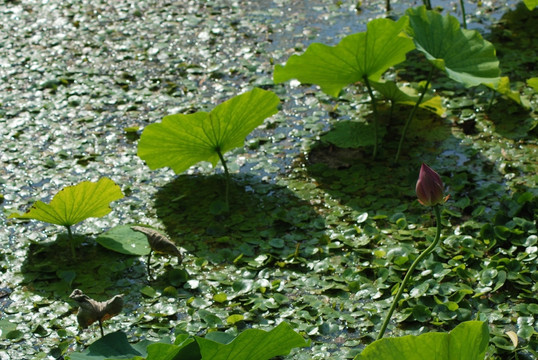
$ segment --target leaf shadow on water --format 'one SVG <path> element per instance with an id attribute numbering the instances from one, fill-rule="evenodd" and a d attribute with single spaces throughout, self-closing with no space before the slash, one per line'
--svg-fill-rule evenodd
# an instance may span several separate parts
<path id="1" fill-rule="evenodd" d="M 89 295 L 114 295 L 120 293 L 123 287 L 131 288 L 138 285 L 126 280 L 127 278 L 135 280 L 140 278 L 145 279 L 145 266 L 135 257 L 121 254 L 105 249 L 87 236 L 79 235 L 74 236 L 75 243 L 80 244 L 77 248 L 77 258 L 73 259 L 70 254 L 67 234 L 63 233 L 57 235 L 57 241 L 38 243 L 33 243 L 29 246 L 26 257 L 21 268 L 23 279 L 22 283 L 28 290 L 40 294 L 53 294 L 53 297 L 69 302 L 69 296 L 74 288 L 79 288 Z M 138 281 L 140 287 L 144 286 L 144 281 Z"/>
<path id="2" fill-rule="evenodd" d="M 232 176 L 230 187 L 230 208 L 227 212 L 224 199 L 225 179 L 219 175 L 202 176 L 190 175 L 180 175 L 175 180 L 161 188 L 156 195 L 155 204 L 157 216 L 163 223 L 167 232 L 174 241 L 197 256 L 204 258 L 214 263 L 231 263 L 240 256 L 253 258 L 260 254 L 270 254 L 278 259 L 294 254 L 298 245 L 306 240 L 306 232 L 313 227 L 320 230 L 324 228 L 324 221 L 312 208 L 309 203 L 296 197 L 290 190 L 284 187 L 263 182 L 253 176 L 237 174 Z"/>

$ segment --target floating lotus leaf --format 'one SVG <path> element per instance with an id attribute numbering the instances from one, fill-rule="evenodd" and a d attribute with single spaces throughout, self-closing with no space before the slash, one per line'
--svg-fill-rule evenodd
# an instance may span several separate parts
<path id="1" fill-rule="evenodd" d="M 303 55 L 292 55 L 284 66 L 276 66 L 274 73 L 274 82 L 279 83 L 295 78 L 303 83 L 318 84 L 324 92 L 332 96 L 336 97 L 345 86 L 362 80 L 365 75 L 372 80 L 378 80 L 383 73 L 392 66 L 404 61 L 406 53 L 414 48 L 413 41 L 402 33 L 408 22 L 407 16 L 395 22 L 389 19 L 377 19 L 370 21 L 367 25 L 367 31 L 346 36 L 335 46 L 330 46 L 318 43 L 314 43 L 309 46 Z"/>
<path id="2" fill-rule="evenodd" d="M 264 119 L 276 113 L 279 99 L 274 93 L 257 88 L 235 97 L 218 105 L 210 112 L 199 112 L 192 114 L 175 114 L 164 117 L 161 123 L 152 124 L 146 127 L 142 133 L 138 147 L 138 156 L 145 161 L 151 169 L 155 169 L 168 166 L 179 174 L 200 161 L 209 161 L 215 166 L 220 159 L 219 155 L 235 148 L 243 146 L 245 137 L 264 121 Z"/>
<path id="3" fill-rule="evenodd" d="M 64 226 L 69 227 L 91 217 L 101 217 L 107 214 L 111 211 L 110 202 L 123 198 L 123 194 L 119 186 L 111 180 L 107 178 L 101 178 L 97 183 L 85 181 L 73 186 L 69 186 L 64 188 L 54 196 L 49 205 L 39 200 L 25 214 L 12 214 L 9 218 L 18 218 L 33 219 Z"/>
<path id="4" fill-rule="evenodd" d="M 450 15 L 443 16 L 435 11 L 428 10 L 423 6 L 409 9 L 405 12 L 409 17 L 409 33 L 415 43 L 417 50 L 421 51 L 431 63 L 446 73 L 448 77 L 469 87 L 484 84 L 498 84 L 500 74 L 499 62 L 496 56 L 494 46 L 483 38 L 477 31 L 462 29 L 458 20 Z"/>

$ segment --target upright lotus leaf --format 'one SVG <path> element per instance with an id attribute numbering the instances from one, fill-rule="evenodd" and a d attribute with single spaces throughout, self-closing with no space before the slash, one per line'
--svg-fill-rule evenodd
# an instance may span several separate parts
<path id="1" fill-rule="evenodd" d="M 238 360 L 267 360 L 277 356 L 288 355 L 293 348 L 309 346 L 310 342 L 304 340 L 302 336 L 293 331 L 289 325 L 283 322 L 269 332 L 257 329 L 249 329 L 242 332 L 230 343 L 224 344 L 207 339 L 198 337 L 195 338 L 199 345 L 202 359 L 221 360 L 227 360 L 231 359 Z"/>
<path id="2" fill-rule="evenodd" d="M 25 214 L 12 214 L 9 218 L 16 218 L 33 219 L 68 227 L 76 224 L 90 217 L 101 217 L 107 214 L 111 211 L 110 202 L 123 198 L 123 194 L 119 186 L 111 180 L 107 178 L 102 178 L 97 182 L 85 181 L 73 186 L 69 186 L 64 188 L 54 196 L 49 205 L 39 200 Z"/>
<path id="3" fill-rule="evenodd" d="M 417 336 L 412 335 L 394 338 L 383 338 L 372 343 L 365 348 L 360 354 L 355 357 L 355 360 L 421 360 L 425 359 L 446 360 L 484 360 L 489 340 L 489 333 L 487 323 L 479 321 L 468 321 L 460 324 L 449 333 L 427 333 Z"/>
<path id="4" fill-rule="evenodd" d="M 86 328 L 98 320 L 100 328 L 101 334 L 104 337 L 104 333 L 102 325 L 103 322 L 119 314 L 123 307 L 123 294 L 114 296 L 113 298 L 103 302 L 96 301 L 85 294 L 79 289 L 75 289 L 69 297 L 69 298 L 74 300 L 78 303 L 79 307 L 77 314 L 77 320 L 80 327 L 84 329 Z"/>
<path id="5" fill-rule="evenodd" d="M 448 77 L 469 87 L 484 84 L 495 84 L 499 81 L 500 69 L 494 46 L 483 38 L 476 30 L 461 29 L 458 20 L 450 15 L 443 16 L 435 11 L 426 10 L 424 6 L 409 9 L 405 12 L 409 17 L 409 34 L 413 39 L 418 50 L 425 54 L 426 58 L 438 68 L 446 73 Z"/>
<path id="6" fill-rule="evenodd" d="M 402 33 L 408 22 L 407 17 L 402 17 L 396 22 L 389 19 L 377 19 L 370 21 L 367 25 L 367 31 L 350 35 L 344 38 L 335 46 L 330 46 L 318 43 L 314 43 L 309 46 L 303 55 L 292 55 L 284 66 L 276 65 L 273 78 L 276 83 L 280 83 L 295 78 L 304 83 L 319 85 L 323 91 L 329 95 L 336 97 L 345 86 L 361 81 L 365 76 L 374 81 L 378 80 L 384 72 L 392 66 L 404 61 L 406 53 L 414 48 L 413 41 Z"/>
<path id="7" fill-rule="evenodd" d="M 101 217 L 107 214 L 111 211 L 110 202 L 123 198 L 123 194 L 119 186 L 111 180 L 107 178 L 101 178 L 97 183 L 85 181 L 73 186 L 69 186 L 64 188 L 54 196 L 49 205 L 39 200 L 25 214 L 12 214 L 9 218 L 16 218 L 33 219 L 64 226 L 67 228 L 70 242 L 72 256 L 75 257 L 75 252 L 71 230 L 71 226 L 91 217 Z"/>
<path id="8" fill-rule="evenodd" d="M 404 87 L 402 88 L 398 87 L 396 83 L 392 81 L 380 82 L 371 81 L 371 86 L 387 99 L 394 103 L 409 105 L 415 105 L 419 98 L 419 95 L 413 94 L 414 89 Z M 446 110 L 442 105 L 442 99 L 438 96 L 425 96 L 423 100 L 418 106 L 422 108 L 435 113 L 439 116 L 442 116 Z"/>
<path id="9" fill-rule="evenodd" d="M 211 112 L 199 112 L 192 114 L 175 114 L 164 117 L 161 123 L 152 124 L 146 127 L 142 133 L 138 147 L 138 156 L 145 161 L 151 169 L 169 166 L 178 174 L 186 170 L 191 166 L 201 161 L 209 161 L 215 166 L 224 153 L 237 147 L 243 146 L 245 137 L 264 121 L 264 119 L 276 113 L 279 99 L 274 93 L 257 88 L 253 90 L 237 96 L 216 106 Z"/>
<path id="10" fill-rule="evenodd" d="M 538 0 L 523 0 L 524 3 L 528 9 L 532 11 L 532 10 L 538 6 Z"/>

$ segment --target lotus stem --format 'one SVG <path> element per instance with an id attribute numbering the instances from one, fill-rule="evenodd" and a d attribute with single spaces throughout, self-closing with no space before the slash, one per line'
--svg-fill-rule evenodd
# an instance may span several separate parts
<path id="1" fill-rule="evenodd" d="M 365 84 L 368 90 L 369 96 L 370 94 L 371 101 L 374 117 L 374 148 L 372 156 L 374 160 L 377 154 L 378 137 L 377 130 L 379 119 L 378 115 L 376 99 L 367 76 L 365 75 L 363 78 Z"/>
<path id="2" fill-rule="evenodd" d="M 102 322 L 102 320 L 100 319 L 98 320 L 101 334 L 101 337 L 104 337 L 104 332 Z"/>
<path id="3" fill-rule="evenodd" d="M 386 0 L 386 12 L 389 12 L 391 9 L 390 0 Z"/>
<path id="4" fill-rule="evenodd" d="M 229 194 L 230 180 L 230 176 L 225 159 L 224 158 L 220 149 L 220 148 L 217 147 L 216 151 L 223 166 L 225 174 L 226 181 L 225 196 L 225 201 L 227 210 L 229 210 Z"/>
<path id="5" fill-rule="evenodd" d="M 427 10 L 432 10 L 432 8 L 430 0 L 423 0 L 424 5 L 425 5 Z"/>
<path id="6" fill-rule="evenodd" d="M 463 28 L 466 29 L 467 29 L 466 16 L 465 8 L 463 0 L 460 0 L 460 5 L 462 13 L 462 20 Z"/>
<path id="7" fill-rule="evenodd" d="M 419 99 L 418 99 L 413 108 L 405 124 L 399 143 L 397 151 L 394 162 L 396 163 L 398 162 L 402 147 L 405 136 L 411 122 L 415 115 L 417 109 L 421 103 L 426 93 L 431 82 L 432 77 L 434 69 L 434 65 L 432 63 L 424 89 L 420 95 Z"/>
<path id="8" fill-rule="evenodd" d="M 388 313 L 385 318 L 381 328 L 378 336 L 376 340 L 378 340 L 382 338 L 394 311 L 403 292 L 416 266 L 427 256 L 432 252 L 439 242 L 441 233 L 441 220 L 440 205 L 434 205 L 433 208 L 435 214 L 436 220 L 436 225 L 437 229 L 435 238 L 431 245 L 429 246 L 417 257 L 408 270 L 399 288 L 397 293 L 394 298 L 392 304 Z"/>
<path id="9" fill-rule="evenodd" d="M 147 264 L 147 272 L 149 281 L 153 280 L 152 279 L 151 273 L 150 266 L 151 255 L 153 251 L 153 249 L 150 249 L 150 251 L 148 255 Z"/>
<path id="10" fill-rule="evenodd" d="M 69 225 L 66 225 L 68 236 L 68 240 L 70 244 L 71 254 L 74 261 L 76 259 L 76 255 L 75 250 L 74 241 L 72 233 L 71 228 Z"/>

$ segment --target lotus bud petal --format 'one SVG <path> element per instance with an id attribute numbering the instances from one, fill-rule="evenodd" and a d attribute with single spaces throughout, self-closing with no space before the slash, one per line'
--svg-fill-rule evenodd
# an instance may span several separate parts
<path id="1" fill-rule="evenodd" d="M 421 167 L 419 176 L 418 180 L 416 184 L 416 193 L 419 201 L 422 205 L 427 206 L 432 206 L 444 203 L 446 199 L 443 192 L 444 185 L 439 174 L 432 169 L 427 165 L 423 163 Z"/>

